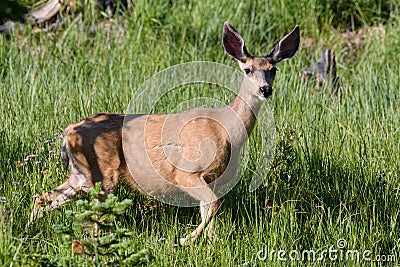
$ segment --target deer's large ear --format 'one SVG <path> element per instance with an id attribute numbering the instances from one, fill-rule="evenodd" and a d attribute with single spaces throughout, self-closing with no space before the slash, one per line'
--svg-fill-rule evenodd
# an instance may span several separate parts
<path id="1" fill-rule="evenodd" d="M 284 37 L 277 43 L 274 46 L 267 58 L 272 65 L 290 58 L 295 54 L 299 46 L 300 40 L 300 29 L 298 25 L 291 31 L 291 32 Z"/>
<path id="2" fill-rule="evenodd" d="M 224 48 L 227 53 L 234 58 L 244 63 L 249 55 L 245 46 L 244 40 L 243 39 L 239 33 L 227 22 L 225 22 L 224 25 L 223 33 L 223 37 L 222 39 Z"/>

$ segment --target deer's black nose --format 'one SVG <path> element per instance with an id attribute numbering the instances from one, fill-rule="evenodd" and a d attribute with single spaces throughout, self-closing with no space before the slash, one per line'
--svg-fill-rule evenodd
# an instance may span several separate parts
<path id="1" fill-rule="evenodd" d="M 272 91 L 273 91 L 272 87 L 267 85 L 268 86 L 263 86 L 259 88 L 260 92 L 262 93 L 265 98 L 267 98 L 272 95 Z"/>

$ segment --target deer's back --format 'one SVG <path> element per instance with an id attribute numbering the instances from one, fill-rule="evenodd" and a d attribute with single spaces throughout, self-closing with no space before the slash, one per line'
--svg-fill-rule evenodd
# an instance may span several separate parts
<path id="1" fill-rule="evenodd" d="M 67 129 L 66 137 L 68 147 L 74 163 L 85 176 L 93 182 L 103 181 L 103 185 L 108 183 L 113 184 L 123 176 L 131 186 L 140 191 L 148 192 L 148 190 L 165 192 L 169 190 L 167 185 L 174 185 L 178 184 L 177 178 L 194 173 L 198 174 L 208 182 L 212 182 L 224 172 L 231 156 L 230 146 L 228 134 L 221 123 L 207 115 L 199 117 L 199 111 L 165 115 L 125 115 L 102 113 L 93 115 L 80 122 L 70 125 Z"/>

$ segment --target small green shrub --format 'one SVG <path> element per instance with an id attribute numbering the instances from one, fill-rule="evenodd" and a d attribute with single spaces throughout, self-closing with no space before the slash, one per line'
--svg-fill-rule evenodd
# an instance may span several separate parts
<path id="1" fill-rule="evenodd" d="M 67 216 L 72 219 L 72 223 L 68 225 L 62 224 L 53 224 L 53 230 L 62 238 L 63 246 L 72 248 L 72 254 L 78 254 L 84 257 L 90 257 L 99 264 L 126 266 L 131 266 L 146 262 L 150 259 L 149 252 L 145 249 L 138 251 L 134 250 L 135 246 L 131 241 L 133 237 L 134 233 L 124 228 L 119 227 L 117 223 L 117 217 L 123 214 L 132 204 L 132 200 L 126 199 L 119 201 L 117 197 L 113 194 L 106 195 L 101 189 L 101 184 L 97 183 L 95 189 L 89 190 L 88 199 L 81 199 L 76 201 L 76 210 L 66 212 Z"/>

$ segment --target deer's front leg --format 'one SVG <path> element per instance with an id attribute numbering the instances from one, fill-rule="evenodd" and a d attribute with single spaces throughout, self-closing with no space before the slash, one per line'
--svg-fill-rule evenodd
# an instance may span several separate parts
<path id="1" fill-rule="evenodd" d="M 192 174 L 182 179 L 178 180 L 179 183 L 186 192 L 194 198 L 199 200 L 200 204 L 200 211 L 202 220 L 195 230 L 187 236 L 179 240 L 181 246 L 188 245 L 196 240 L 204 231 L 207 226 L 211 226 L 209 230 L 209 237 L 212 236 L 213 226 L 213 219 L 217 212 L 220 206 L 220 202 L 218 198 L 212 190 L 207 184 L 202 177 L 195 174 Z"/>

